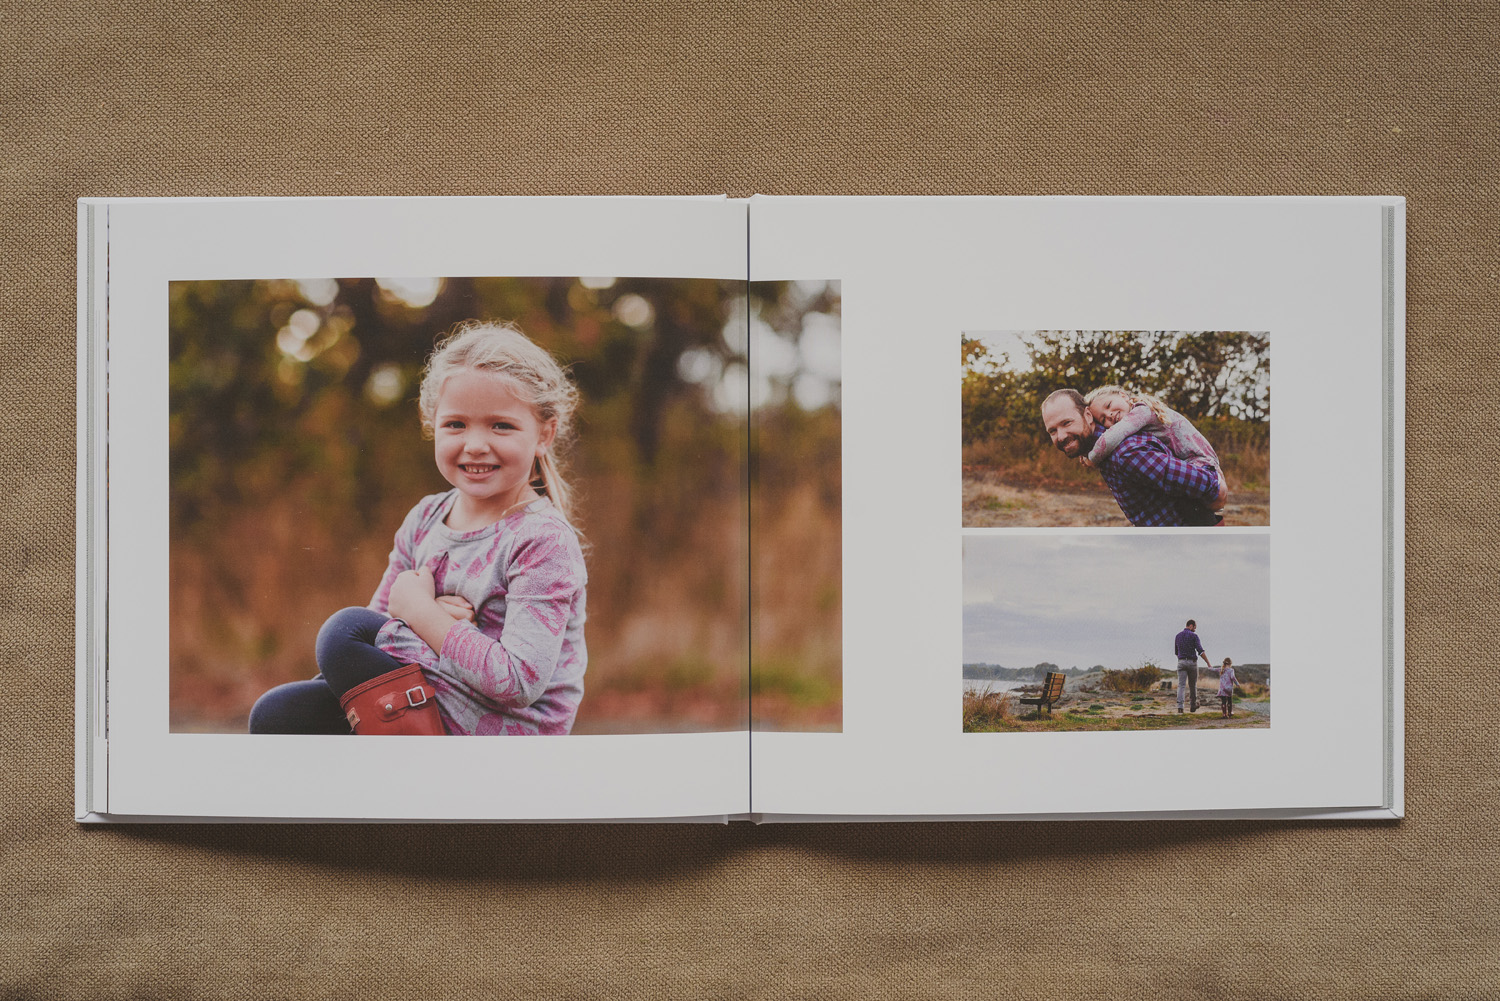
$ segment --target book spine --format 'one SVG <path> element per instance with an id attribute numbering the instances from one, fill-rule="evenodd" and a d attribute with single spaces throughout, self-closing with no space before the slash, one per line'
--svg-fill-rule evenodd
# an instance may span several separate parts
<path id="1" fill-rule="evenodd" d="M 1383 422 L 1384 619 L 1385 627 L 1382 673 L 1384 704 L 1384 805 L 1394 817 L 1404 817 L 1404 621 L 1405 345 L 1405 201 L 1381 206 Z"/>
<path id="2" fill-rule="evenodd" d="M 76 386 L 77 430 L 75 496 L 76 509 L 75 590 L 75 818 L 81 821 L 107 813 L 106 582 L 103 559 L 107 522 L 107 384 L 108 260 L 108 204 L 83 198 L 78 203 L 77 242 L 78 249 Z"/>

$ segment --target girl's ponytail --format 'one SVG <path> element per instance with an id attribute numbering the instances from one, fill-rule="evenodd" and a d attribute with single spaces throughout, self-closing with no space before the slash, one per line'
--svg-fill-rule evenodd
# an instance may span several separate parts
<path id="1" fill-rule="evenodd" d="M 563 477 L 551 448 L 536 460 L 531 485 L 538 493 L 547 497 L 571 524 L 572 519 L 571 504 L 572 490 Z"/>
<path id="2" fill-rule="evenodd" d="M 1160 422 L 1164 425 L 1172 424 L 1176 419 L 1173 411 L 1162 401 L 1156 397 L 1146 394 L 1135 394 L 1132 398 L 1135 402 L 1146 404 Z"/>

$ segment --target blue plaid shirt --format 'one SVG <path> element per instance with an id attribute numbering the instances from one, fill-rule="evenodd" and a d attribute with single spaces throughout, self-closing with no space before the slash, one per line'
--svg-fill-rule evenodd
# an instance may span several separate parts
<path id="1" fill-rule="evenodd" d="M 1174 457 L 1160 440 L 1148 434 L 1138 434 L 1127 438 L 1098 469 L 1123 512 L 1133 526 L 1215 525 L 1218 521 L 1210 506 L 1217 496 L 1218 478 L 1212 469 L 1196 466 Z M 1085 452 L 1091 447 L 1094 438 L 1084 441 Z"/>

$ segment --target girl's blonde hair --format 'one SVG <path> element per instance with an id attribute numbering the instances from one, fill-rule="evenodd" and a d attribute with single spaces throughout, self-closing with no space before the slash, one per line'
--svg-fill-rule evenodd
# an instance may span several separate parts
<path id="1" fill-rule="evenodd" d="M 1098 399 L 1117 395 L 1125 397 L 1132 405 L 1141 404 L 1147 405 L 1160 422 L 1164 425 L 1171 423 L 1175 420 L 1175 416 L 1165 403 L 1157 398 L 1146 394 L 1133 393 L 1117 385 L 1104 385 L 1091 391 L 1084 397 L 1085 407 L 1089 406 Z"/>
<path id="2" fill-rule="evenodd" d="M 534 463 L 530 486 L 548 499 L 571 521 L 572 491 L 563 476 L 557 454 L 571 443 L 578 391 L 565 370 L 548 351 L 534 343 L 513 324 L 494 321 L 470 321 L 461 324 L 437 343 L 425 367 L 420 387 L 419 408 L 424 436 L 432 439 L 438 398 L 445 382 L 453 373 L 465 369 L 477 369 L 502 376 L 514 386 L 518 397 L 529 405 L 540 423 L 557 422 L 552 444 Z"/>

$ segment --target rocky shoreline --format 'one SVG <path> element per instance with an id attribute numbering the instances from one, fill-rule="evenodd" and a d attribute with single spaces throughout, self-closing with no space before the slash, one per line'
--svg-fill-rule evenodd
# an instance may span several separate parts
<path id="1" fill-rule="evenodd" d="M 1102 672 L 1094 672 L 1067 680 L 1062 697 L 1052 706 L 1051 715 L 1038 715 L 1036 707 L 1020 705 L 1019 698 L 1035 696 L 1041 689 L 1039 682 L 989 696 L 1009 701 L 1010 710 L 1005 729 L 1190 729 L 1268 727 L 1270 723 L 1270 694 L 1235 698 L 1233 717 L 1221 718 L 1217 693 L 1217 673 L 1201 669 L 1198 688 L 1199 710 L 1178 713 L 1175 688 L 1164 687 L 1161 681 L 1148 692 L 1120 692 L 1101 689 Z M 1175 683 L 1175 672 L 1163 682 Z"/>

